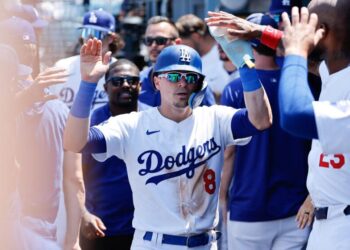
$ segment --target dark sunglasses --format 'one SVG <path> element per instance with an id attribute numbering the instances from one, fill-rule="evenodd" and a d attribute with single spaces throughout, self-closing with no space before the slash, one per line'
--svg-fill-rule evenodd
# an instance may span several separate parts
<path id="1" fill-rule="evenodd" d="M 109 78 L 107 82 L 110 82 L 113 86 L 118 87 L 122 86 L 123 85 L 125 81 L 131 86 L 137 86 L 139 83 L 140 82 L 140 78 L 136 76 L 115 76 L 117 77 L 113 77 Z"/>
<path id="2" fill-rule="evenodd" d="M 184 77 L 186 83 L 189 84 L 195 84 L 199 82 L 201 80 L 202 76 L 196 73 L 189 73 L 173 72 L 170 72 L 166 73 L 162 73 L 158 75 L 158 77 L 165 78 L 169 81 L 173 83 L 177 83 Z"/>
<path id="3" fill-rule="evenodd" d="M 96 38 L 100 40 L 103 40 L 108 34 L 107 32 L 98 30 L 91 28 L 82 28 L 82 32 L 81 37 L 85 40 L 91 38 Z"/>
<path id="4" fill-rule="evenodd" d="M 143 41 L 146 46 L 150 46 L 154 43 L 152 42 L 156 42 L 156 45 L 164 45 L 168 43 L 168 41 L 176 39 L 173 37 L 169 38 L 165 37 L 157 36 L 159 37 L 145 37 L 143 40 Z"/>

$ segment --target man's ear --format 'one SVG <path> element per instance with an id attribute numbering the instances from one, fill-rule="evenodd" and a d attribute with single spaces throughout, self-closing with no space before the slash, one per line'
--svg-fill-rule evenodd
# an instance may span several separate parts
<path id="1" fill-rule="evenodd" d="M 182 44 L 182 39 L 180 38 L 176 38 L 174 41 L 176 45 L 181 44 Z"/>
<path id="2" fill-rule="evenodd" d="M 153 76 L 153 83 L 156 90 L 159 90 L 160 78 L 156 77 L 158 76 Z"/>
<path id="3" fill-rule="evenodd" d="M 327 24 L 325 23 L 321 23 L 318 28 L 321 29 L 325 30 L 324 31 L 322 40 L 323 38 L 324 40 L 327 36 L 329 32 L 329 28 Z"/>

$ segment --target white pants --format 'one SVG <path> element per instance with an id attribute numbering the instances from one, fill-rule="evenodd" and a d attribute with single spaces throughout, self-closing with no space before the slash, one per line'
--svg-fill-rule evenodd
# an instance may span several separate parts
<path id="1" fill-rule="evenodd" d="M 346 216 L 343 212 L 346 206 L 338 206 L 336 207 L 329 207 L 328 212 L 328 218 L 324 220 L 315 220 L 313 224 L 313 229 L 312 229 L 307 247 L 307 250 L 330 250 L 328 249 L 337 250 L 350 250 L 350 215 Z"/>
<path id="2" fill-rule="evenodd" d="M 144 240 L 143 238 L 145 234 L 145 232 L 140 230 L 135 230 L 134 236 L 131 248 L 131 250 L 186 250 L 217 250 L 217 241 L 212 241 L 210 242 L 206 245 L 197 247 L 189 248 L 186 246 L 181 246 L 166 244 L 162 244 L 162 234 L 153 233 L 152 237 L 152 241 Z"/>
<path id="3" fill-rule="evenodd" d="M 311 229 L 308 227 L 304 229 L 299 229 L 295 220 L 295 216 L 284 219 L 262 222 L 250 222 L 228 221 L 228 249 L 231 250 L 300 250 L 305 246 Z"/>

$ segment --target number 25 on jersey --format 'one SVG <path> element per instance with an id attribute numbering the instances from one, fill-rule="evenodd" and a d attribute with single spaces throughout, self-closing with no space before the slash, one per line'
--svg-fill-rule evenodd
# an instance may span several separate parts
<path id="1" fill-rule="evenodd" d="M 319 167 L 330 168 L 330 167 L 334 169 L 340 169 L 344 166 L 345 162 L 345 158 L 343 154 L 327 155 L 321 154 L 320 156 Z"/>

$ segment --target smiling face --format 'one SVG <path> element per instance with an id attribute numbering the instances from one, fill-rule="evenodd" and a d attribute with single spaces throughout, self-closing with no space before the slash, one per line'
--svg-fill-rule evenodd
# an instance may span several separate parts
<path id="1" fill-rule="evenodd" d="M 128 64 L 121 64 L 111 69 L 109 75 L 108 80 L 105 85 L 105 89 L 108 95 L 110 105 L 121 107 L 136 107 L 138 98 L 140 82 L 139 81 L 139 73 L 138 69 Z"/>

